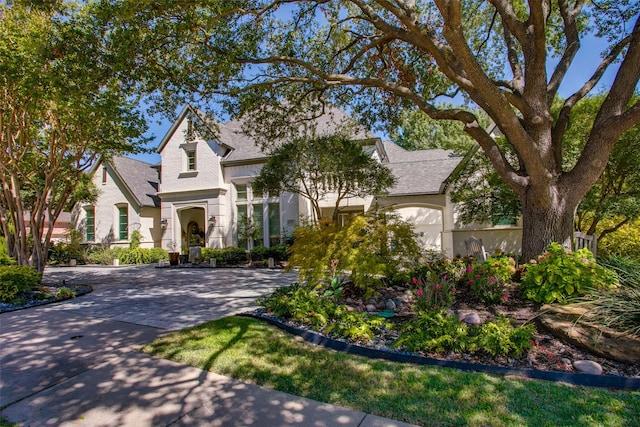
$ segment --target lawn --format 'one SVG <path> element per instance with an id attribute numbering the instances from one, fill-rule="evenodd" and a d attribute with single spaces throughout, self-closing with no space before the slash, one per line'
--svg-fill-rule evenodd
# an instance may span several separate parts
<path id="1" fill-rule="evenodd" d="M 632 426 L 640 425 L 640 393 L 569 386 L 550 382 L 505 378 L 444 368 L 419 366 L 364 358 L 312 346 L 256 319 L 240 317 L 230 317 L 167 335 L 144 347 L 143 352 L 220 374 L 293 394 L 419 425 L 565 426 L 572 425 Z"/>

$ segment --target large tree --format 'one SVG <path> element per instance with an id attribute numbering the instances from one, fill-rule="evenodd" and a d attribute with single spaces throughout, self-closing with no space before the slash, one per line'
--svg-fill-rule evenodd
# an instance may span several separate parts
<path id="1" fill-rule="evenodd" d="M 582 0 L 423 0 L 321 0 L 317 1 L 265 0 L 242 1 L 224 0 L 162 1 L 149 7 L 132 0 L 104 1 L 104 11 L 114 19 L 114 40 L 125 41 L 137 51 L 136 64 L 143 74 L 143 63 L 153 70 L 153 78 L 140 80 L 140 88 L 150 90 L 158 87 L 176 101 L 191 92 L 206 96 L 222 92 L 241 100 L 229 103 L 231 110 L 242 113 L 273 103 L 259 118 L 264 121 L 289 117 L 296 106 L 310 99 L 322 106 L 327 99 L 338 105 L 347 105 L 374 123 L 392 122 L 400 106 L 418 109 L 435 119 L 458 121 L 482 149 L 503 181 L 518 195 L 523 211 L 523 255 L 526 259 L 542 251 L 552 240 L 570 245 L 575 208 L 602 173 L 614 145 L 622 133 L 640 121 L 640 104 L 631 100 L 640 75 L 640 25 L 637 0 L 587 2 Z M 596 87 L 613 63 L 617 68 L 575 166 L 565 170 L 561 159 L 573 107 Z M 550 109 L 579 52 L 583 38 L 590 33 L 611 42 L 592 75 L 564 101 L 560 114 L 554 118 Z M 515 157 L 510 159 L 477 119 L 473 106 L 481 108 L 498 127 Z M 434 100 L 463 93 L 471 107 L 438 108 Z M 259 126 L 265 129 L 282 129 L 282 126 Z M 282 115 L 272 113 L 281 105 Z"/>
<path id="2" fill-rule="evenodd" d="M 281 145 L 271 151 L 268 159 L 253 183 L 253 188 L 259 193 L 276 193 L 288 192 L 302 195 L 311 203 L 316 220 L 322 219 L 321 201 L 331 197 L 334 203 L 333 220 L 337 220 L 341 203 L 345 198 L 375 196 L 383 193 L 394 184 L 395 179 L 389 169 L 368 153 L 364 151 L 361 143 L 339 134 L 294 139 Z"/>
<path id="3" fill-rule="evenodd" d="M 35 7 L 26 1 L 0 6 L 0 222 L 11 254 L 22 265 L 32 265 L 43 271 L 46 262 L 49 243 L 55 221 L 75 195 L 82 198 L 87 178 L 84 173 L 99 157 L 138 149 L 142 140 L 135 140 L 144 130 L 144 122 L 136 111 L 136 100 L 129 98 L 115 77 L 115 70 L 111 68 L 103 35 L 92 30 L 82 10 L 67 2 L 47 2 Z"/>

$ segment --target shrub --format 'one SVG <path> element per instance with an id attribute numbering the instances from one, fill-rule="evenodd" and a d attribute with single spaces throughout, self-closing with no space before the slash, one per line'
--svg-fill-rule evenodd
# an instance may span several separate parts
<path id="1" fill-rule="evenodd" d="M 0 266 L 0 301 L 5 302 L 9 302 L 19 295 L 29 291 L 39 285 L 41 279 L 41 275 L 35 268 L 27 266 L 15 266 Z"/>
<path id="2" fill-rule="evenodd" d="M 149 264 L 151 259 L 149 251 L 145 249 L 137 247 L 132 249 L 130 248 L 123 248 L 121 252 L 118 255 L 121 264 Z"/>
<path id="3" fill-rule="evenodd" d="M 228 247 L 220 250 L 220 254 L 218 260 L 226 264 L 232 265 L 236 265 L 247 261 L 247 254 L 245 250 L 241 248 L 233 247 Z"/>
<path id="4" fill-rule="evenodd" d="M 207 261 L 213 258 L 219 259 L 220 255 L 220 250 L 215 248 L 210 248 L 204 247 L 206 248 L 202 248 L 201 253 L 203 260 L 207 260 Z"/>
<path id="5" fill-rule="evenodd" d="M 153 263 L 157 262 L 161 260 L 167 261 L 169 260 L 168 253 L 165 249 L 156 247 L 152 248 L 145 249 L 149 254 L 149 263 Z"/>
<path id="6" fill-rule="evenodd" d="M 528 324 L 517 328 L 513 328 L 509 319 L 501 315 L 498 315 L 495 322 L 488 322 L 480 327 L 476 340 L 477 347 L 483 351 L 491 355 L 507 355 L 512 354 L 517 356 L 520 355 L 531 347 L 531 341 L 536 327 L 532 324 Z"/>
<path id="7" fill-rule="evenodd" d="M 15 260 L 12 259 L 9 255 L 8 249 L 6 243 L 6 241 L 4 237 L 0 236 L 0 266 L 12 265 L 15 264 Z"/>
<path id="8" fill-rule="evenodd" d="M 259 305 L 263 306 L 277 316 L 292 320 L 307 326 L 314 330 L 321 331 L 336 337 L 354 340 L 368 340 L 373 339 L 375 331 L 386 326 L 387 322 L 383 318 L 371 317 L 366 313 L 360 312 L 351 312 L 346 306 L 336 304 L 333 299 L 322 298 L 315 289 L 297 283 L 286 287 L 279 288 L 269 296 L 258 301 Z"/>
<path id="9" fill-rule="evenodd" d="M 404 348 L 410 351 L 431 351 L 440 352 L 451 351 L 455 352 L 474 351 L 479 351 L 494 355 L 519 355 L 530 348 L 535 326 L 530 324 L 514 328 L 506 317 L 498 316 L 495 322 L 488 322 L 479 327 L 471 327 L 462 322 L 458 321 L 456 317 L 443 310 L 419 312 L 415 320 L 406 325 L 401 335 L 393 346 L 397 348 Z"/>
<path id="10" fill-rule="evenodd" d="M 271 248 L 268 248 L 264 246 L 260 246 L 253 248 L 250 252 L 251 259 L 254 261 L 262 261 L 267 259 L 270 257 L 269 250 Z"/>
<path id="11" fill-rule="evenodd" d="M 71 289 L 67 287 L 60 287 L 56 292 L 55 297 L 58 298 L 75 298 L 76 296 L 76 292 Z"/>
<path id="12" fill-rule="evenodd" d="M 469 328 L 465 323 L 458 321 L 456 317 L 442 310 L 436 310 L 419 312 L 414 320 L 405 325 L 402 334 L 394 344 L 394 348 L 403 348 L 409 351 L 433 351 L 437 352 L 450 351 L 458 352 L 471 351 L 475 350 L 475 343 L 469 339 Z"/>
<path id="13" fill-rule="evenodd" d="M 424 276 L 414 277 L 411 283 L 416 288 L 414 292 L 414 303 L 417 311 L 436 310 L 449 307 L 453 304 L 456 290 L 455 280 L 446 274 L 440 275 L 431 271 L 427 271 Z"/>
<path id="14" fill-rule="evenodd" d="M 640 260 L 640 218 L 636 220 L 624 225 L 617 230 L 598 241 L 598 254 L 628 258 Z M 606 219 L 601 222 L 603 228 L 615 226 L 616 221 L 610 219 Z"/>
<path id="15" fill-rule="evenodd" d="M 299 267 L 300 277 L 312 285 L 322 285 L 332 260 L 337 259 L 342 272 L 350 271 L 353 284 L 366 294 L 371 293 L 384 284 L 384 280 L 394 278 L 399 271 L 411 269 L 421 254 L 411 225 L 401 221 L 395 216 L 375 213 L 354 217 L 347 227 L 340 227 L 334 223 L 324 221 L 317 225 L 299 227 L 294 234 L 295 239 L 289 259 L 291 267 Z"/>
<path id="16" fill-rule="evenodd" d="M 137 230 L 135 230 L 131 233 L 130 238 L 129 249 L 134 249 L 139 248 L 140 244 L 140 243 L 143 239 L 143 238 L 142 234 Z"/>
<path id="17" fill-rule="evenodd" d="M 598 265 L 590 250 L 584 249 L 567 253 L 559 243 L 551 243 L 544 254 L 538 257 L 538 260 L 527 264 L 522 282 L 525 297 L 537 302 L 548 303 L 558 302 L 565 303 L 569 297 L 584 295 L 587 289 L 602 289 L 611 287 L 617 281 L 615 273 Z"/>
<path id="18" fill-rule="evenodd" d="M 98 247 L 87 252 L 87 261 L 94 264 L 108 265 L 112 265 L 115 258 L 119 259 L 119 256 L 122 251 L 122 248 L 104 248 Z"/>

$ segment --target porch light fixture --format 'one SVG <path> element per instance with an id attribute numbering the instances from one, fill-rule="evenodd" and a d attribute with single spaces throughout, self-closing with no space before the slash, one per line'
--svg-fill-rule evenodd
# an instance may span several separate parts
<path id="1" fill-rule="evenodd" d="M 168 219 L 166 218 L 162 218 L 160 222 L 160 225 L 161 229 L 166 230 L 168 226 Z"/>
<path id="2" fill-rule="evenodd" d="M 215 215 L 211 215 L 209 218 L 209 224 L 213 227 L 215 227 L 217 222 Z"/>

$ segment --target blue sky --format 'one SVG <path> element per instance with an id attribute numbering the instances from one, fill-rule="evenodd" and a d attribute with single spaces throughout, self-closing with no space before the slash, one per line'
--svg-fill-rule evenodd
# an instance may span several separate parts
<path id="1" fill-rule="evenodd" d="M 606 40 L 597 38 L 592 36 L 587 36 L 582 41 L 582 45 L 560 88 L 560 95 L 566 97 L 572 94 L 583 85 L 586 80 L 590 78 L 601 60 L 601 53 L 606 49 L 607 45 Z M 148 123 L 149 129 L 145 136 L 153 138 L 148 147 L 155 150 L 158 145 L 171 126 L 172 120 L 159 116 L 154 116 Z M 615 64 L 607 70 L 596 89 L 591 93 L 596 93 L 600 88 L 604 89 L 608 88 L 613 80 L 617 68 Z M 131 157 L 151 163 L 158 163 L 161 157 L 155 153 L 151 154 L 145 154 L 131 155 Z M 385 134 L 380 137 L 389 138 Z"/>

